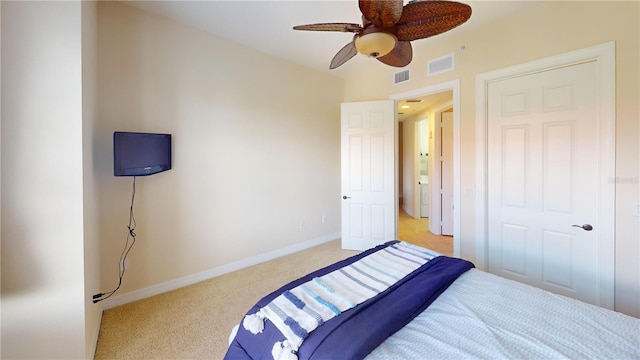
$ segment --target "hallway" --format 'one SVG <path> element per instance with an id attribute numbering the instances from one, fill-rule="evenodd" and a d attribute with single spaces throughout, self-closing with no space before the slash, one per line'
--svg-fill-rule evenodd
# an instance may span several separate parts
<path id="1" fill-rule="evenodd" d="M 453 237 L 449 236 L 440 236 L 432 234 L 428 229 L 428 218 L 424 218 L 416 219 L 410 216 L 405 212 L 400 210 L 399 214 L 398 231 L 399 240 L 404 240 L 408 242 L 434 250 L 444 255 L 451 256 L 453 255 Z"/>

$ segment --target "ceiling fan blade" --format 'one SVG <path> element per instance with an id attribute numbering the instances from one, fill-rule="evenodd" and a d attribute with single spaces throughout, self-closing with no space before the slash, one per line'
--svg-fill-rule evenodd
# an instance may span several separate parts
<path id="1" fill-rule="evenodd" d="M 292 27 L 295 30 L 318 31 L 350 32 L 356 33 L 362 31 L 362 26 L 358 24 L 348 23 L 318 23 L 316 24 L 300 25 Z"/>
<path id="2" fill-rule="evenodd" d="M 426 38 L 435 35 L 448 31 L 460 25 L 469 19 L 472 11 L 470 6 L 462 3 L 451 1 L 434 1 L 414 1 L 409 3 L 404 7 L 402 15 L 400 19 L 397 23 L 397 31 L 396 35 L 399 41 L 409 41 Z"/>
<path id="3" fill-rule="evenodd" d="M 401 17 L 403 10 L 403 0 L 359 0 L 359 7 L 365 19 L 366 19 L 372 23 L 377 27 L 386 27 L 395 25 Z"/>
<path id="4" fill-rule="evenodd" d="M 336 54 L 332 60 L 330 65 L 330 69 L 334 69 L 340 66 L 352 58 L 357 54 L 357 49 L 356 49 L 354 41 L 352 41 L 346 45 Z"/>
<path id="5" fill-rule="evenodd" d="M 403 67 L 407 65 L 411 62 L 412 58 L 412 47 L 410 41 L 398 41 L 395 48 L 388 54 L 377 58 L 380 62 L 388 65 L 396 67 Z"/>

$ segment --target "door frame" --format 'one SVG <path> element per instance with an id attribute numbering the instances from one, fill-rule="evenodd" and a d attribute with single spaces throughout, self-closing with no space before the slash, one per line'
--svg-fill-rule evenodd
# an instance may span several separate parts
<path id="1" fill-rule="evenodd" d="M 611 42 L 591 47 L 476 75 L 476 207 L 475 211 L 476 221 L 476 267 L 482 270 L 488 269 L 488 221 L 487 210 L 488 146 L 487 141 L 488 123 L 487 104 L 489 95 L 488 90 L 489 83 L 551 70 L 562 67 L 595 61 L 597 65 L 600 98 L 598 120 L 599 176 L 598 202 L 599 206 L 597 223 L 600 231 L 598 242 L 598 281 L 600 306 L 610 309 L 614 308 L 615 234 L 615 182 L 611 181 L 615 176 L 615 42 Z"/>
<path id="2" fill-rule="evenodd" d="M 395 104 L 396 110 L 398 101 L 447 91 L 452 91 L 453 123 L 453 182 L 453 191 L 454 197 L 453 202 L 454 206 L 453 217 L 453 256 L 460 257 L 460 237 L 461 233 L 460 208 L 460 128 L 460 79 L 437 84 L 400 93 L 390 95 L 389 98 L 395 100 Z M 396 164 L 398 161 L 398 132 L 396 131 L 395 148 L 396 146 Z M 398 192 L 398 170 L 396 166 L 396 195 Z M 396 232 L 398 228 L 398 218 L 396 215 Z M 396 115 L 396 129 L 398 125 L 398 120 Z"/>

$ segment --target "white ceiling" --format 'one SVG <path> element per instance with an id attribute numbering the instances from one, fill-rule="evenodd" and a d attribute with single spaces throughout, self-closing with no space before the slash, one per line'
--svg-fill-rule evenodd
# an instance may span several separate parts
<path id="1" fill-rule="evenodd" d="M 258 0 L 250 1 L 246 0 L 224 1 L 217 0 L 203 1 L 138 1 L 124 0 L 129 4 L 152 13 L 158 14 L 203 30 L 221 37 L 287 60 L 340 76 L 366 62 L 378 61 L 360 55 L 335 70 L 329 70 L 329 64 L 334 55 L 345 45 L 352 40 L 353 33 L 296 31 L 291 28 L 296 25 L 326 22 L 344 22 L 361 24 L 361 16 L 357 0 Z M 536 1 L 461 1 L 472 6 L 472 17 L 458 28 L 437 36 L 445 36 L 463 27 L 469 29 L 522 10 L 536 3 Z"/>
<path id="2" fill-rule="evenodd" d="M 146 11 L 169 18 L 246 46 L 293 62 L 338 76 L 346 76 L 349 72 L 366 66 L 379 65 L 376 60 L 358 55 L 337 69 L 329 71 L 329 64 L 334 55 L 345 45 L 352 40 L 353 33 L 296 31 L 291 28 L 296 25 L 327 22 L 344 22 L 361 24 L 361 16 L 357 0 L 246 0 L 224 1 L 219 0 L 199 1 L 182 0 L 178 1 L 141 1 L 121 0 L 126 3 Z M 463 27 L 467 30 L 520 11 L 535 4 L 540 1 L 461 1 L 472 6 L 472 17 L 458 28 L 437 36 L 448 36 Z M 424 102 L 420 104 L 413 104 L 412 112 L 419 112 L 429 104 Z M 413 43 L 423 41 L 429 40 L 417 40 Z M 400 117 L 406 118 L 408 114 Z"/>

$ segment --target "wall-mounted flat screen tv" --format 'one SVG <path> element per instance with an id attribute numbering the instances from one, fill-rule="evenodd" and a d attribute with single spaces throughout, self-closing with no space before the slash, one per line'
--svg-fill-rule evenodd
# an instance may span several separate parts
<path id="1" fill-rule="evenodd" d="M 169 170 L 172 168 L 171 147 L 171 134 L 128 132 L 115 131 L 113 135 L 114 167 L 114 176 L 146 176 Z"/>

